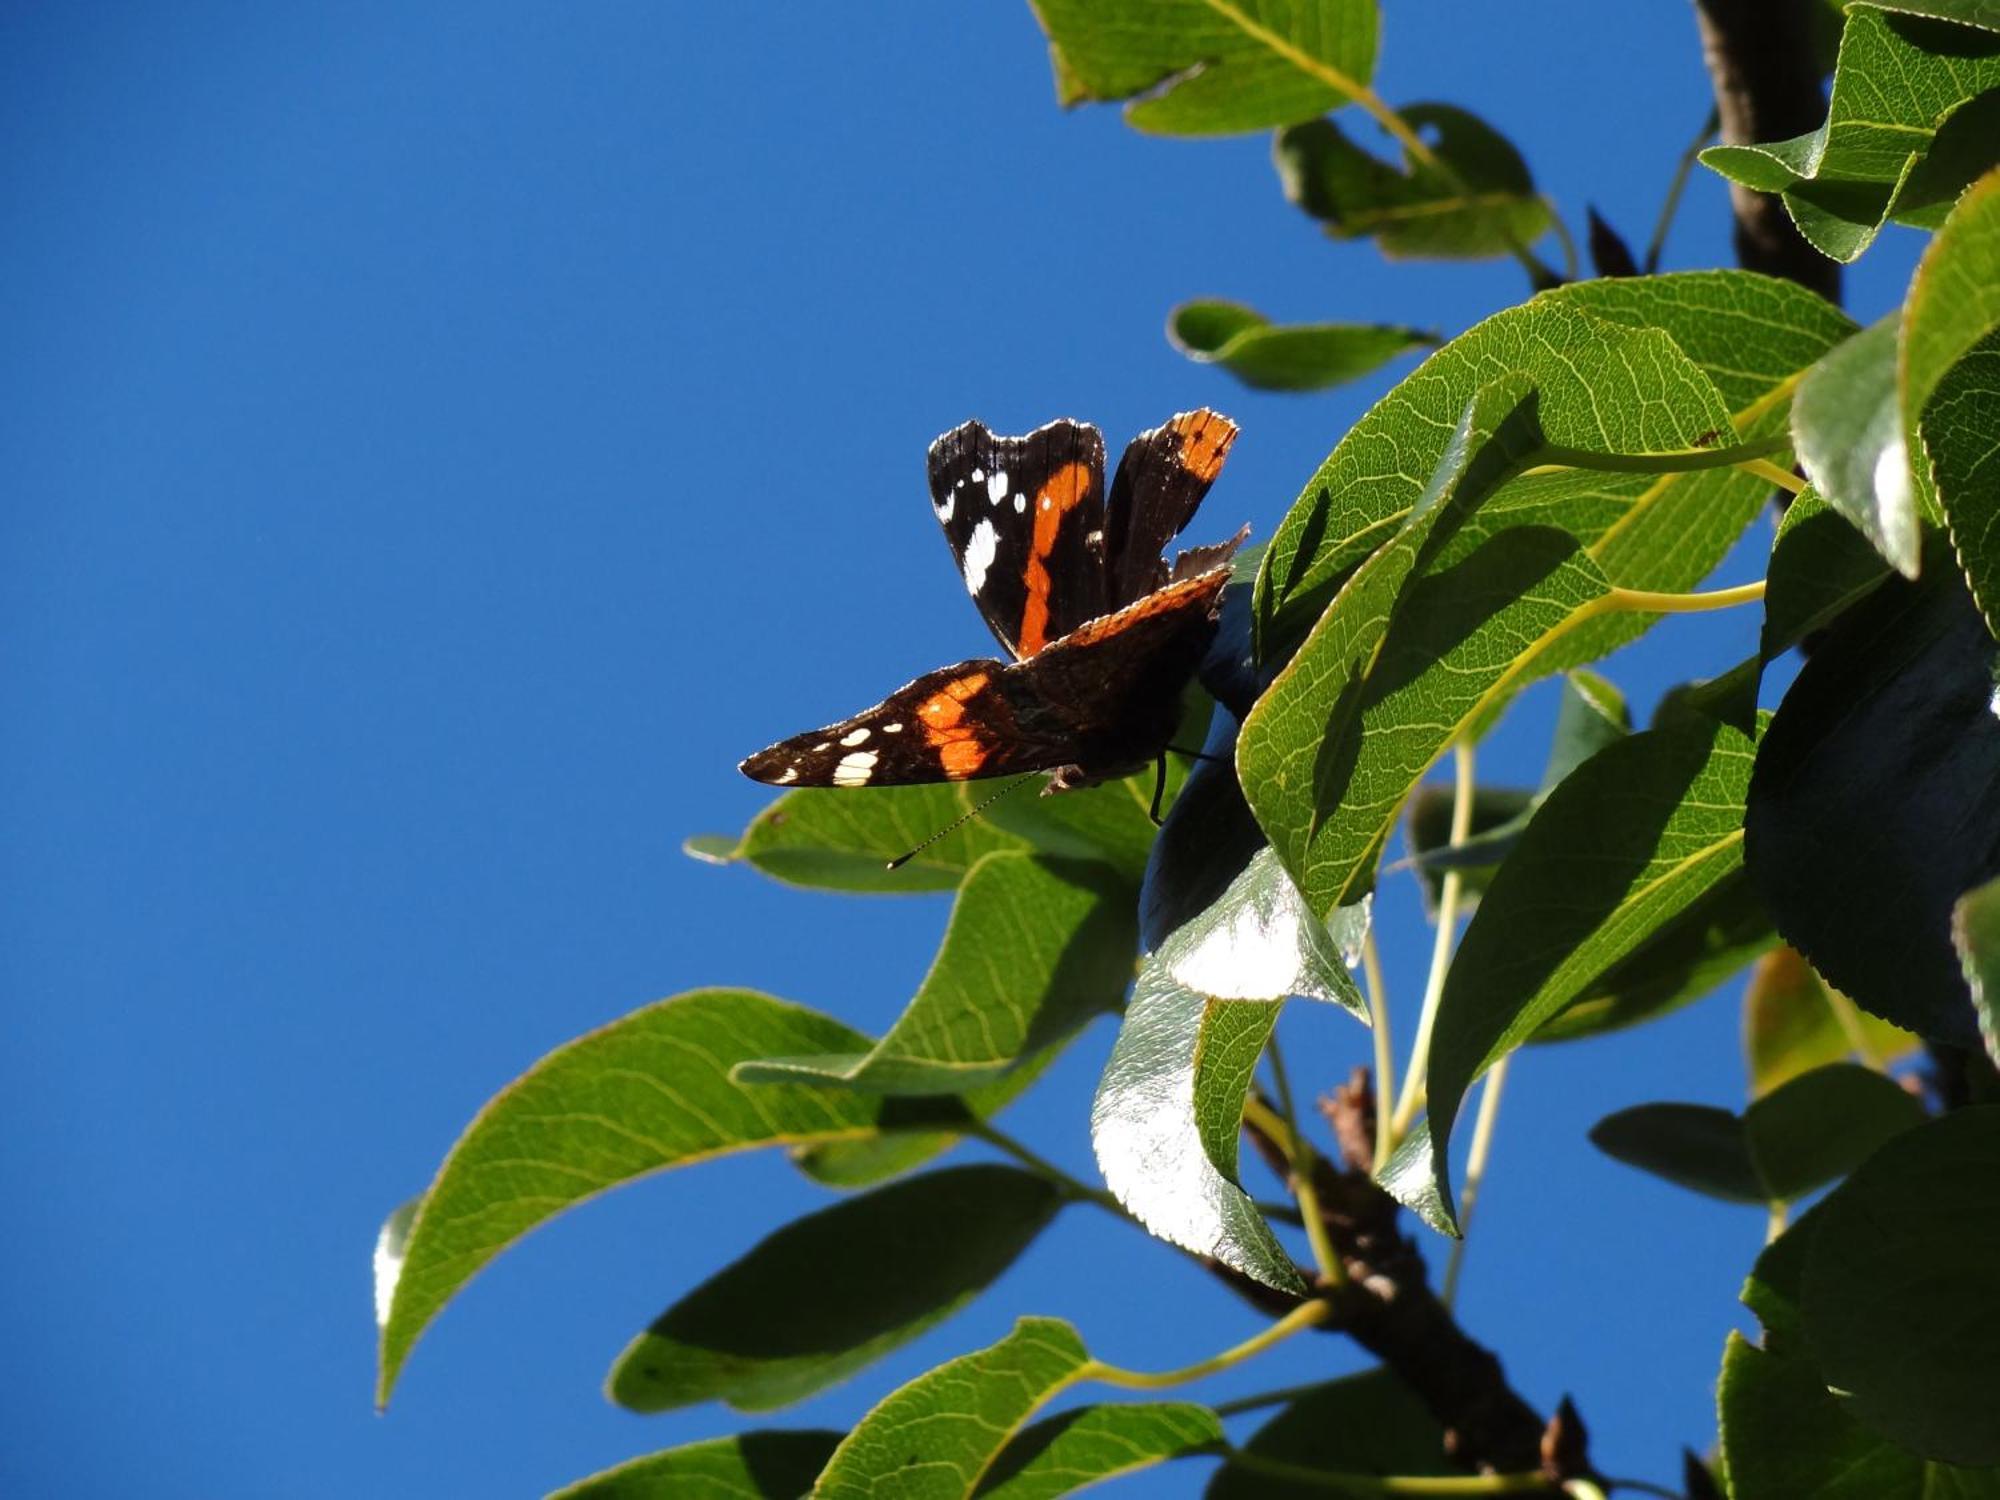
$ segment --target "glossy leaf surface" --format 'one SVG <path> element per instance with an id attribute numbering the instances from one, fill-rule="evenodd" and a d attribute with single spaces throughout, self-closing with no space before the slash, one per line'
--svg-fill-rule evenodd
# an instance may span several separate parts
<path id="1" fill-rule="evenodd" d="M 1090 1357 L 1070 1325 L 1050 1318 L 1022 1318 L 1007 1337 L 991 1347 L 952 1360 L 903 1385 L 870 1411 L 839 1445 L 812 1492 L 816 1500 L 873 1500 L 890 1493 L 907 1500 L 968 1500 L 997 1456 L 1034 1411 L 1082 1375 Z"/>
<path id="2" fill-rule="evenodd" d="M 1990 1057 L 2000 1064 L 2000 881 L 1992 881 L 1963 896 L 1954 907 L 1952 928 L 1953 942 L 1974 1002 L 1979 1028 Z"/>
<path id="3" fill-rule="evenodd" d="M 1092 866 L 1005 852 L 985 856 L 966 876 L 937 956 L 912 1002 L 880 1042 L 866 1051 L 812 1056 L 768 1057 L 739 1065 L 735 1075 L 742 1083 L 815 1082 L 886 1094 L 935 1095 L 984 1086 L 1118 1003 L 1130 978 L 1136 943 L 1132 890 Z"/>
<path id="4" fill-rule="evenodd" d="M 389 1312 L 382 1325 L 378 1401 L 385 1402 L 415 1340 L 451 1296 L 515 1239 L 577 1202 L 651 1172 L 753 1147 L 877 1135 L 882 1102 L 857 1093 L 796 1086 L 750 1089 L 730 1079 L 736 1061 L 782 1051 L 837 1051 L 864 1045 L 866 1039 L 830 1017 L 748 990 L 706 990 L 666 1000 L 626 1016 L 551 1053 L 488 1103 L 450 1152 L 419 1208 L 394 1285 L 377 1293 Z"/>
<path id="5" fill-rule="evenodd" d="M 1255 1431 L 1243 1448 L 1256 1457 L 1322 1472 L 1379 1476 L 1442 1476 L 1462 1474 L 1446 1457 L 1444 1432 L 1419 1399 L 1393 1373 L 1378 1369 L 1330 1381 L 1301 1393 Z M 1290 1482 L 1242 1463 L 1225 1463 L 1206 1490 L 1206 1500 L 1307 1500 L 1332 1494 L 1359 1497 L 1380 1491 L 1342 1489 L 1329 1482 Z"/>
<path id="6" fill-rule="evenodd" d="M 1303 1292 L 1304 1282 L 1248 1195 L 1215 1161 L 1225 1138 L 1233 1149 L 1249 1068 L 1276 1018 L 1277 1006 L 1257 1001 L 1217 1001 L 1179 986 L 1154 962 L 1142 971 L 1099 1086 L 1092 1110 L 1092 1140 L 1100 1168 L 1110 1190 L 1154 1235 L 1199 1254 L 1208 1255 L 1280 1290 Z M 1197 1091 L 1198 1061 L 1211 1044 L 1235 1061 L 1224 1067 L 1211 1059 Z"/>
<path id="7" fill-rule="evenodd" d="M 1897 379 L 1898 322 L 1893 317 L 1862 331 L 1824 357 L 1802 380 L 1792 406 L 1792 429 L 1800 462 L 1819 495 L 1864 535 L 1886 561 L 1909 578 L 1916 575 L 1921 542 L 1919 509 L 1905 445 Z"/>
<path id="8" fill-rule="evenodd" d="M 1168 322 L 1168 342 L 1194 361 L 1218 365 L 1253 389 L 1307 392 L 1342 384 L 1368 374 L 1406 350 L 1436 343 L 1436 338 L 1414 329 L 1390 325 L 1339 323 L 1276 325 L 1252 308 L 1218 299 L 1187 302 L 1173 309 Z"/>
<path id="9" fill-rule="evenodd" d="M 1345 104 L 1373 74 L 1378 22 L 1373 0 L 1046 0 L 1031 1 L 1049 41 L 1059 100 L 1066 106 L 1089 101 L 1131 100 L 1125 117 L 1137 129 L 1171 135 L 1227 134 L 1264 129 L 1307 119 Z"/>
<path id="10" fill-rule="evenodd" d="M 1781 194 L 1794 221 L 1813 246 L 1838 261 L 1853 261 L 1868 247 L 1887 218 L 1934 228 L 1960 190 L 1995 160 L 1994 112 L 1983 95 L 2000 86 L 2000 37 L 1985 29 L 1905 14 L 1861 0 L 1848 7 L 1825 122 L 1812 134 L 1767 144 L 1709 147 L 1702 161 L 1741 185 Z"/>
<path id="11" fill-rule="evenodd" d="M 1091 1405 L 1064 1412 L 1025 1428 L 1001 1451 L 975 1493 L 982 1500 L 1048 1500 L 1174 1458 L 1211 1451 L 1225 1441 L 1220 1422 L 1210 1409 L 1189 1402 Z"/>
<path id="12" fill-rule="evenodd" d="M 1063 1203 L 1059 1191 L 1044 1178 L 1000 1165 L 971 1165 L 927 1174 L 845 1201 L 792 1222 L 667 1309 L 619 1358 L 606 1385 L 612 1400 L 634 1411 L 662 1411 L 717 1399 L 743 1411 L 773 1410 L 834 1384 L 945 1319 L 984 1289 L 1035 1239 Z"/>

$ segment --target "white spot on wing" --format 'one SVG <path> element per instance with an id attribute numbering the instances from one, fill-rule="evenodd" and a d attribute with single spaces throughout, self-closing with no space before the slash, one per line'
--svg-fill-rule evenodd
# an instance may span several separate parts
<path id="1" fill-rule="evenodd" d="M 796 780 L 798 775 L 797 767 L 787 767 L 783 774 L 775 779 L 775 784 L 784 785 Z"/>
<path id="2" fill-rule="evenodd" d="M 901 733 L 905 726 L 900 722 L 893 722 L 882 725 L 882 731 L 886 734 L 892 734 Z"/>
<path id="3" fill-rule="evenodd" d="M 871 730 L 864 726 L 856 729 L 841 738 L 839 742 L 843 747 L 853 747 L 863 743 L 871 736 Z"/>
<path id="4" fill-rule="evenodd" d="M 815 753 L 823 752 L 831 748 L 831 741 L 822 742 L 812 747 Z"/>
<path id="5" fill-rule="evenodd" d="M 1026 498 L 1024 493 L 1016 492 L 1013 501 L 1013 508 L 1017 514 L 1024 512 L 1026 505 Z"/>
<path id="6" fill-rule="evenodd" d="M 982 520 L 968 539 L 963 559 L 963 571 L 968 591 L 976 596 L 983 587 L 987 573 L 997 553 L 999 535 L 990 520 Z"/>
<path id="7" fill-rule="evenodd" d="M 878 759 L 877 753 L 872 751 L 855 751 L 842 758 L 835 768 L 832 777 L 833 784 L 837 786 L 857 786 L 866 784 Z"/>
<path id="8" fill-rule="evenodd" d="M 947 493 L 942 503 L 937 508 L 937 514 L 940 522 L 949 522 L 955 510 L 956 488 Z"/>
<path id="9" fill-rule="evenodd" d="M 1006 498 L 1009 488 L 1009 477 L 1007 471 L 1001 470 L 991 475 L 987 481 L 987 490 L 990 503 L 997 505 Z"/>
<path id="10" fill-rule="evenodd" d="M 970 478 L 973 483 L 983 482 L 986 476 L 983 468 L 975 468 L 971 473 Z"/>

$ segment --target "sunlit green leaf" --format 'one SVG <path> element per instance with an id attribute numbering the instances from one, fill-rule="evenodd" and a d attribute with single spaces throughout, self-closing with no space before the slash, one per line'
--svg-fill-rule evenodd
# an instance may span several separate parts
<path id="1" fill-rule="evenodd" d="M 1991 623 L 2000 617 L 2000 585 L 1994 578 L 2000 562 L 1994 551 L 1992 497 L 1958 482 L 1948 497 L 1939 495 L 1933 472 L 1935 457 L 1925 450 L 1931 437 L 1952 436 L 1949 416 L 1927 433 L 1923 422 L 1934 397 L 1953 370 L 2000 322 L 2000 171 L 1994 172 L 1968 190 L 1924 254 L 1904 303 L 1899 370 L 1904 436 L 1911 453 L 1925 456 L 1913 465 L 1913 475 L 1928 513 L 1946 518 L 1975 595 Z M 1975 443 L 1988 422 L 1980 422 L 1976 410 L 1959 413 L 1974 419 L 1969 436 Z M 1975 468 L 1960 458 L 1954 469 Z"/>
<path id="2" fill-rule="evenodd" d="M 1993 1500 L 2000 1495 L 2000 1473 L 1929 1463 L 1875 1433 L 1844 1410 L 1807 1361 L 1799 1357 L 1760 1350 L 1732 1330 L 1728 1337 L 1719 1390 L 1722 1447 L 1732 1500 Z"/>
<path id="3" fill-rule="evenodd" d="M 798 1500 L 811 1486 L 842 1437 L 837 1431 L 755 1431 L 686 1445 L 625 1463 L 555 1492 L 548 1500 L 710 1500 Z"/>
<path id="4" fill-rule="evenodd" d="M 1921 540 L 1918 507 L 1904 441 L 1897 383 L 1898 324 L 1892 317 L 1863 330 L 1824 357 L 1803 379 L 1792 406 L 1792 430 L 1799 459 L 1819 495 L 1863 534 L 1883 557 L 1906 576 L 1915 577 Z"/>
<path id="5" fill-rule="evenodd" d="M 1004 851 L 984 857 L 965 878 L 937 957 L 910 1005 L 881 1041 L 866 1050 L 817 1055 L 769 1056 L 739 1065 L 734 1076 L 744 1083 L 817 1082 L 880 1093 L 920 1095 L 954 1093 L 991 1083 L 1016 1065 L 1117 1005 L 1131 976 L 1137 940 L 1133 891 L 1094 867 Z"/>
<path id="6" fill-rule="evenodd" d="M 888 1493 L 906 1500 L 969 1500 L 986 1471 L 1020 1426 L 1045 1403 L 1083 1374 L 1090 1358 L 1073 1327 L 1053 1318 L 1022 1318 L 1007 1337 L 991 1347 L 950 1361 L 900 1387 L 869 1412 L 839 1445 L 812 1492 L 816 1500 L 876 1500 Z"/>
<path id="7" fill-rule="evenodd" d="M 1233 1143 L 1249 1072 L 1276 1016 L 1277 1005 L 1254 1001 L 1218 1001 L 1176 985 L 1158 964 L 1150 961 L 1142 971 L 1096 1095 L 1092 1113 L 1092 1142 L 1106 1183 L 1119 1201 L 1159 1238 L 1214 1258 L 1268 1285 L 1298 1293 L 1305 1289 L 1296 1269 L 1247 1194 L 1215 1162 L 1225 1136 Z M 1198 1097 L 1197 1080 L 1204 1047 L 1218 1045 L 1220 1056 L 1208 1062 Z"/>
<path id="8" fill-rule="evenodd" d="M 1951 909 L 1962 893 L 2000 873 L 1992 831 L 2000 822 L 2000 724 L 1991 711 L 1995 644 L 1942 547 L 1929 546 L 1918 584 L 1893 577 L 1847 613 L 1815 646 L 1761 742 L 1746 815 L 1745 862 L 1782 935 L 1825 979 L 1862 1008 L 1928 1038 L 1970 1048 L 1980 1045 L 1973 1008 L 1949 933 Z"/>
<path id="9" fill-rule="evenodd" d="M 1753 759 L 1753 742 L 1736 729 L 1689 711 L 1602 750 L 1558 785 L 1498 874 L 1460 943 L 1438 1012 L 1431 1048 L 1428 1117 L 1385 1168 L 1384 1184 L 1403 1202 L 1445 1233 L 1454 1230 L 1445 1146 L 1464 1093 L 1478 1076 L 1584 993 L 1592 982 L 1741 865 L 1742 806 Z"/>
<path id="10" fill-rule="evenodd" d="M 999 1454 L 975 1493 L 982 1500 L 1051 1500 L 1105 1480 L 1178 1457 L 1213 1451 L 1225 1441 L 1220 1422 L 1210 1409 L 1189 1402 L 1092 1405 L 1067 1411 L 1023 1429 Z"/>
<path id="11" fill-rule="evenodd" d="M 978 1164 L 931 1173 L 835 1204 L 777 1230 L 742 1258 L 674 1303 L 619 1356 L 606 1386 L 613 1402 L 648 1413 L 719 1399 L 740 1410 L 763 1411 L 789 1404 L 845 1378 L 947 1318 L 984 1289 L 1032 1242 L 1064 1202 L 1049 1180 L 1010 1167 Z"/>
<path id="12" fill-rule="evenodd" d="M 883 1103 L 882 1132 L 865 1138 L 822 1141 L 792 1147 L 791 1160 L 806 1176 L 829 1187 L 849 1189 L 874 1185 L 917 1167 L 955 1146 L 963 1131 L 891 1128 L 903 1113 L 918 1119 L 935 1118 L 944 1101 L 934 1098 L 888 1099 Z M 991 1083 L 952 1096 L 965 1124 L 991 1118 L 1025 1092 L 1066 1046 L 1067 1039 L 1045 1049 Z"/>
<path id="13" fill-rule="evenodd" d="M 1395 1374 L 1378 1369 L 1330 1381 L 1301 1393 L 1256 1431 L 1242 1447 L 1253 1457 L 1320 1472 L 1382 1476 L 1444 1476 L 1464 1473 L 1447 1458 L 1445 1432 L 1416 1395 Z M 1233 1460 L 1220 1469 L 1206 1492 L 1206 1500 L 1309 1500 L 1330 1495 L 1369 1500 L 1381 1493 L 1379 1487 L 1353 1490 L 1325 1482 L 1290 1482 Z"/>
<path id="14" fill-rule="evenodd" d="M 1802 1328 L 1823 1381 L 1844 1395 L 1845 1407 L 1875 1431 L 1929 1459 L 1964 1465 L 2000 1465 L 2000 1371 L 1981 1334 L 2000 1326 L 2000 1276 L 1995 1275 L 1994 1252 L 2000 1241 L 2000 1107 L 1962 1109 L 1892 1139 L 1826 1200 L 1808 1249 L 1800 1308 Z"/>
<path id="15" fill-rule="evenodd" d="M 1213 904 L 1175 930 L 1158 948 L 1152 960 L 1178 984 L 1217 999 L 1274 1000 L 1295 995 L 1335 1002 L 1364 1017 L 1367 1008 L 1330 932 L 1304 900 L 1272 849 L 1260 850 Z"/>
<path id="16" fill-rule="evenodd" d="M 1339 239 L 1371 237 L 1389 258 L 1477 258 L 1503 255 L 1530 245 L 1549 228 L 1552 216 L 1517 149 L 1484 121 L 1453 105 L 1422 103 L 1403 106 L 1398 113 L 1424 140 L 1433 160 L 1421 162 L 1404 146 L 1400 165 L 1392 165 L 1355 144 L 1331 121 L 1315 120 L 1278 132 L 1273 155 L 1287 197 Z"/>
<path id="17" fill-rule="evenodd" d="M 1940 502 L 1948 518 L 1961 566 L 1987 619 L 1989 630 L 2000 634 L 2000 328 L 1993 329 L 1967 352 L 1939 383 L 1921 421 L 1922 441 Z"/>
<path id="18" fill-rule="evenodd" d="M 1247 385 L 1259 389 L 1301 391 L 1322 389 L 1358 379 L 1406 350 L 1436 343 L 1435 337 L 1414 329 L 1391 325 L 1339 323 L 1275 325 L 1253 309 L 1228 301 L 1204 300 L 1181 304 L 1170 313 L 1168 328 L 1169 343 L 1193 360 L 1219 365 Z"/>
<path id="19" fill-rule="evenodd" d="M 1715 386 L 1744 439 L 1785 432 L 1788 395 L 1802 372 L 1855 329 L 1837 309 L 1793 283 L 1736 271 L 1596 280 L 1563 288 L 1486 320 L 1437 351 L 1357 422 L 1313 477 L 1272 538 L 1256 586 L 1255 621 L 1259 650 L 1270 661 L 1306 633 L 1346 577 L 1399 528 L 1428 488 L 1469 402 L 1502 371 L 1523 371 L 1541 391 L 1541 420 L 1550 441 L 1578 450 L 1629 452 L 1674 438 L 1603 420 L 1592 397 L 1636 388 L 1632 372 L 1595 373 L 1619 356 L 1602 345 L 1600 319 L 1631 329 L 1658 329 Z M 1768 484 L 1733 470 L 1651 475 L 1571 472 L 1515 479 L 1495 501 L 1500 513 L 1529 512 L 1583 540 L 1615 584 L 1674 591 L 1697 586 L 1764 504 Z M 1641 370 L 1656 365 L 1649 345 L 1630 352 Z M 1704 425 L 1679 434 L 1685 440 L 1716 437 Z M 1613 644 L 1631 637 L 1638 625 L 1620 622 Z M 1667 350 L 1658 371 L 1681 365 Z"/>
<path id="20" fill-rule="evenodd" d="M 1957 192 L 1996 159 L 1993 114 L 1981 95 L 2000 86 L 2000 39 L 1987 30 L 1886 10 L 1865 0 L 1849 4 L 1825 122 L 1816 132 L 1782 142 L 1709 147 L 1702 161 L 1741 185 L 1780 194 L 1803 235 L 1823 253 L 1843 262 L 1860 256 L 1888 217 L 1933 227 Z"/>
<path id="21" fill-rule="evenodd" d="M 1852 1002 L 1830 990 L 1801 955 L 1789 947 L 1778 947 L 1760 960 L 1743 995 L 1744 1042 L 1752 1096 L 1761 1095 L 1808 1070 L 1859 1055 L 1866 1061 L 1880 1063 L 1899 1058 L 1918 1044 L 1914 1035 L 1854 1008 Z"/>
<path id="22" fill-rule="evenodd" d="M 1990 1057 L 2000 1064 L 2000 881 L 1991 881 L 1960 898 L 1953 909 L 1952 938 L 1972 994 L 1980 1028 Z"/>
<path id="23" fill-rule="evenodd" d="M 378 1289 L 378 1303 L 389 1310 L 382 1322 L 378 1400 L 385 1403 L 414 1342 L 448 1299 L 511 1242 L 577 1202 L 651 1172 L 757 1146 L 876 1135 L 883 1101 L 859 1093 L 795 1086 L 749 1089 L 730 1080 L 729 1069 L 740 1060 L 790 1051 L 841 1051 L 867 1045 L 865 1038 L 824 1015 L 748 990 L 704 990 L 656 1003 L 557 1049 L 488 1103 L 450 1152 L 421 1203 L 392 1286 Z"/>
<path id="24" fill-rule="evenodd" d="M 896 893 L 953 889 L 981 856 L 995 851 L 1025 849 L 1026 843 L 978 817 L 931 843 L 898 870 L 888 870 L 888 861 L 908 852 L 968 812 L 968 787 L 962 783 L 877 788 L 802 789 L 784 793 L 756 816 L 738 841 L 715 835 L 698 835 L 687 842 L 688 853 L 709 863 L 743 862 L 784 883 L 825 890 Z"/>
<path id="25" fill-rule="evenodd" d="M 1178 135 L 1239 133 L 1292 123 L 1338 108 L 1370 80 L 1375 59 L 1378 21 L 1374 0 L 1233 0 L 1226 5 L 1200 0 L 1029 0 L 1049 40 L 1060 102 L 1067 106 L 1089 101 L 1131 100 L 1125 118 L 1139 130 Z"/>

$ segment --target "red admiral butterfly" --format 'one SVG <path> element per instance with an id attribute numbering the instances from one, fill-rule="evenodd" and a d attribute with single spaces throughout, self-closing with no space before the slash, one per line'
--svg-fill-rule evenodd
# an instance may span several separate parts
<path id="1" fill-rule="evenodd" d="M 1186 526 L 1219 471 L 1239 429 L 1228 419 L 1206 409 L 1182 414 L 1131 441 L 1104 500 L 1104 444 L 1097 428 L 1061 419 L 1022 437 L 999 437 L 975 420 L 938 437 L 928 452 L 933 503 L 975 604 L 1014 662 L 975 659 L 929 672 L 853 718 L 781 741 L 742 762 L 745 775 L 771 785 L 852 787 L 968 780 L 1037 771 L 1052 771 L 1046 792 L 1064 791 L 1129 773 L 1162 755 L 1178 721 L 1181 696 L 1211 637 L 1232 554 L 1246 536 L 1180 553 L 1170 570 L 1162 550 Z"/>

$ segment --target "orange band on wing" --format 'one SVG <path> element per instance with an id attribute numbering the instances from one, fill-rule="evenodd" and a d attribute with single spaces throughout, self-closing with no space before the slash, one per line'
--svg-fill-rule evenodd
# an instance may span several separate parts
<path id="1" fill-rule="evenodd" d="M 980 671 L 948 683 L 919 706 L 916 712 L 929 746 L 938 752 L 941 766 L 948 779 L 966 779 L 975 774 L 987 756 L 988 746 L 980 739 L 977 726 L 965 722 L 967 703 L 986 689 L 991 675 Z"/>
<path id="2" fill-rule="evenodd" d="M 1181 439 L 1180 463 L 1201 481 L 1212 481 L 1221 468 L 1238 431 L 1234 423 L 1214 412 L 1203 409 L 1177 416 L 1169 426 Z"/>
<path id="3" fill-rule="evenodd" d="M 1040 490 L 1034 502 L 1034 520 L 1030 555 L 1025 568 L 1026 601 L 1016 644 L 1017 653 L 1023 657 L 1031 656 L 1046 645 L 1052 580 L 1046 565 L 1060 534 L 1064 517 L 1091 494 L 1093 471 L 1083 463 L 1070 463 L 1056 470 Z"/>

